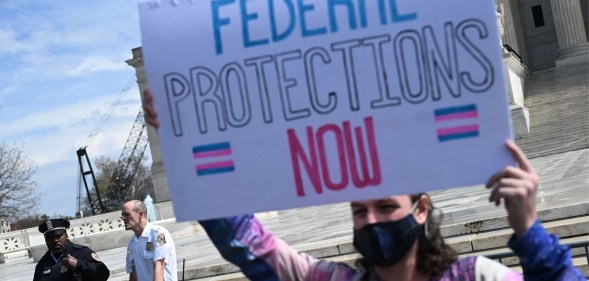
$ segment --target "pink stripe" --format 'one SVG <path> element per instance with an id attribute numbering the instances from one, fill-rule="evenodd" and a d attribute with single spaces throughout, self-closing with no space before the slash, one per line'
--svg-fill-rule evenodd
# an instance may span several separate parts
<path id="1" fill-rule="evenodd" d="M 228 149 L 220 150 L 204 152 L 197 153 L 193 153 L 193 157 L 197 159 L 201 158 L 212 157 L 217 156 L 230 155 L 232 152 L 231 148 Z"/>
<path id="2" fill-rule="evenodd" d="M 477 118 L 478 118 L 478 114 L 477 111 L 472 111 L 468 112 L 458 113 L 445 115 L 437 116 L 435 117 L 435 121 L 438 122 L 451 120 L 458 119 Z"/>
<path id="3" fill-rule="evenodd" d="M 479 128 L 478 124 L 474 124 L 476 125 L 471 125 L 454 127 L 438 129 L 437 133 L 438 136 L 455 134 L 460 133 L 470 132 L 479 130 Z"/>
<path id="4" fill-rule="evenodd" d="M 216 168 L 222 168 L 234 166 L 234 162 L 231 160 L 227 161 L 225 161 L 209 163 L 206 164 L 196 165 L 196 170 L 200 170 Z"/>

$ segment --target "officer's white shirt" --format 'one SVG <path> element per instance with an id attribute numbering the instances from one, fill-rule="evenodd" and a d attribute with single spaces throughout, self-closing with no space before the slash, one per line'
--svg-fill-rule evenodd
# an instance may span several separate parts
<path id="1" fill-rule="evenodd" d="M 172 238 L 169 232 L 163 227 L 148 223 L 139 238 L 133 234 L 131 239 L 128 244 L 126 262 L 126 269 L 127 273 L 136 272 L 137 280 L 144 281 L 149 281 L 153 280 L 154 272 L 154 261 L 163 259 L 165 262 L 164 280 L 169 281 L 177 281 L 177 272 L 175 246 Z"/>

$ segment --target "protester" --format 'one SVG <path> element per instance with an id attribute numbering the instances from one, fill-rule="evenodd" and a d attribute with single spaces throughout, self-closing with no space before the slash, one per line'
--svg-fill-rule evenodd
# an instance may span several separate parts
<path id="1" fill-rule="evenodd" d="M 241 268 L 242 272 L 251 280 L 437 280 L 441 281 L 458 280 L 546 280 L 552 281 L 585 280 L 584 276 L 572 265 L 570 250 L 560 245 L 557 237 L 546 232 L 537 218 L 535 202 L 539 179 L 530 162 L 515 143 L 507 140 L 506 147 L 518 163 L 518 167 L 508 166 L 491 176 L 485 187 L 491 188 L 489 200 L 499 206 L 502 200 L 507 211 L 508 221 L 515 232 L 507 244 L 520 259 L 523 275 L 483 256 L 458 258 L 455 252 L 444 242 L 439 229 L 439 218 L 432 215 L 434 209 L 430 197 L 426 194 L 392 196 L 375 200 L 356 201 L 351 203 L 355 247 L 363 257 L 358 262 L 359 270 L 342 263 L 319 260 L 307 254 L 297 252 L 262 226 L 252 214 L 200 222 L 223 257 Z M 148 89 L 144 94 L 144 110 L 147 122 L 157 128 L 159 124 L 151 93 Z"/>
<path id="2" fill-rule="evenodd" d="M 126 230 L 132 230 L 135 234 L 130 240 L 127 247 L 126 270 L 130 275 L 130 281 L 158 281 L 162 280 L 169 281 L 177 281 L 176 252 L 174 242 L 168 230 L 161 226 L 154 225 L 148 222 L 146 215 L 147 212 L 145 204 L 139 200 L 131 200 L 124 204 L 122 210 L 122 218 Z"/>
<path id="3" fill-rule="evenodd" d="M 95 252 L 86 246 L 75 244 L 68 239 L 67 229 L 70 225 L 70 222 L 64 219 L 51 219 L 40 224 L 38 228 L 39 232 L 43 233 L 48 250 L 47 252 L 36 265 L 33 281 L 69 281 L 73 280 L 94 281 L 98 281 L 107 280 L 110 274 L 109 270 L 104 263 L 100 260 Z"/>

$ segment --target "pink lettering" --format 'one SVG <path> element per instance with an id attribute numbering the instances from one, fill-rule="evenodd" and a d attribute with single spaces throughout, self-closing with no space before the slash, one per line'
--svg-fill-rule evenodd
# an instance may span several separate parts
<path id="1" fill-rule="evenodd" d="M 303 183 L 303 169 L 317 194 L 323 194 L 323 184 L 329 189 L 335 191 L 343 190 L 349 185 L 351 176 L 353 186 L 357 188 L 364 188 L 368 186 L 378 186 L 382 180 L 379 160 L 372 117 L 368 117 L 363 120 L 366 131 L 365 137 L 361 126 L 352 128 L 349 121 L 343 122 L 343 129 L 335 124 L 327 124 L 319 127 L 315 134 L 311 126 L 306 128 L 308 155 L 293 128 L 287 130 L 297 196 L 301 197 L 305 196 L 305 189 Z M 330 172 L 326 149 L 325 137 L 328 133 L 333 134 L 337 151 L 340 175 L 339 181 L 334 181 L 334 176 Z"/>
<path id="2" fill-rule="evenodd" d="M 323 175 L 323 179 L 328 189 L 335 190 L 340 190 L 345 188 L 348 184 L 348 175 L 346 171 L 346 160 L 344 148 L 344 143 L 341 131 L 339 127 L 335 125 L 331 124 L 326 124 L 328 125 L 321 126 L 317 132 L 316 136 L 318 144 L 320 160 L 321 164 L 321 171 Z M 331 178 L 328 165 L 327 156 L 325 151 L 324 136 L 329 131 L 333 132 L 336 138 L 336 145 L 338 153 L 338 158 L 340 166 L 340 171 L 341 179 L 339 183 L 334 183 Z"/>
<path id="3" fill-rule="evenodd" d="M 317 157 L 315 149 L 314 140 L 312 137 L 307 137 L 310 154 L 311 162 L 310 162 L 301 145 L 293 129 L 288 129 L 287 131 L 289 144 L 291 155 L 291 159 L 293 166 L 295 177 L 295 182 L 297 189 L 297 196 L 304 196 L 304 192 L 301 173 L 301 169 L 299 165 L 299 160 L 303 162 L 303 165 L 308 176 L 315 190 L 318 194 L 322 193 Z M 307 127 L 307 135 L 312 136 L 313 132 L 311 127 Z"/>
<path id="4" fill-rule="evenodd" d="M 373 186 L 381 183 L 381 177 L 379 160 L 376 148 L 376 143 L 374 135 L 373 118 L 365 118 L 364 120 L 366 128 L 368 141 L 368 147 L 371 163 L 370 163 L 373 169 L 373 174 L 370 178 L 364 141 L 362 134 L 362 128 L 358 127 L 354 128 L 358 150 L 360 161 L 359 166 L 361 167 L 362 179 L 359 174 L 358 169 L 358 165 L 356 162 L 356 156 L 353 149 L 353 141 L 349 121 L 344 122 L 344 130 L 347 146 L 347 153 L 350 165 L 350 170 L 352 174 L 352 181 L 354 185 L 359 188 L 363 188 L 370 185 Z"/>

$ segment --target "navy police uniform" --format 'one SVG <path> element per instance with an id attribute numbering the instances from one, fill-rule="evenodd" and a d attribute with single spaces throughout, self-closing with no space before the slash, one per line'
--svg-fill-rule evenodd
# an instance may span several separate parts
<path id="1" fill-rule="evenodd" d="M 55 256 L 50 250 L 46 252 L 36 266 L 33 281 L 68 281 L 72 280 L 79 281 L 100 281 L 107 280 L 110 274 L 109 270 L 106 266 L 98 257 L 95 252 L 86 246 L 75 244 L 68 239 L 63 249 L 61 256 Z M 61 219 L 54 219 L 43 223 L 39 227 L 39 231 L 43 233 L 47 237 L 53 237 L 66 231 L 69 226 L 69 221 Z M 78 260 L 74 271 L 69 269 L 63 265 L 62 258 L 69 254 Z"/>

